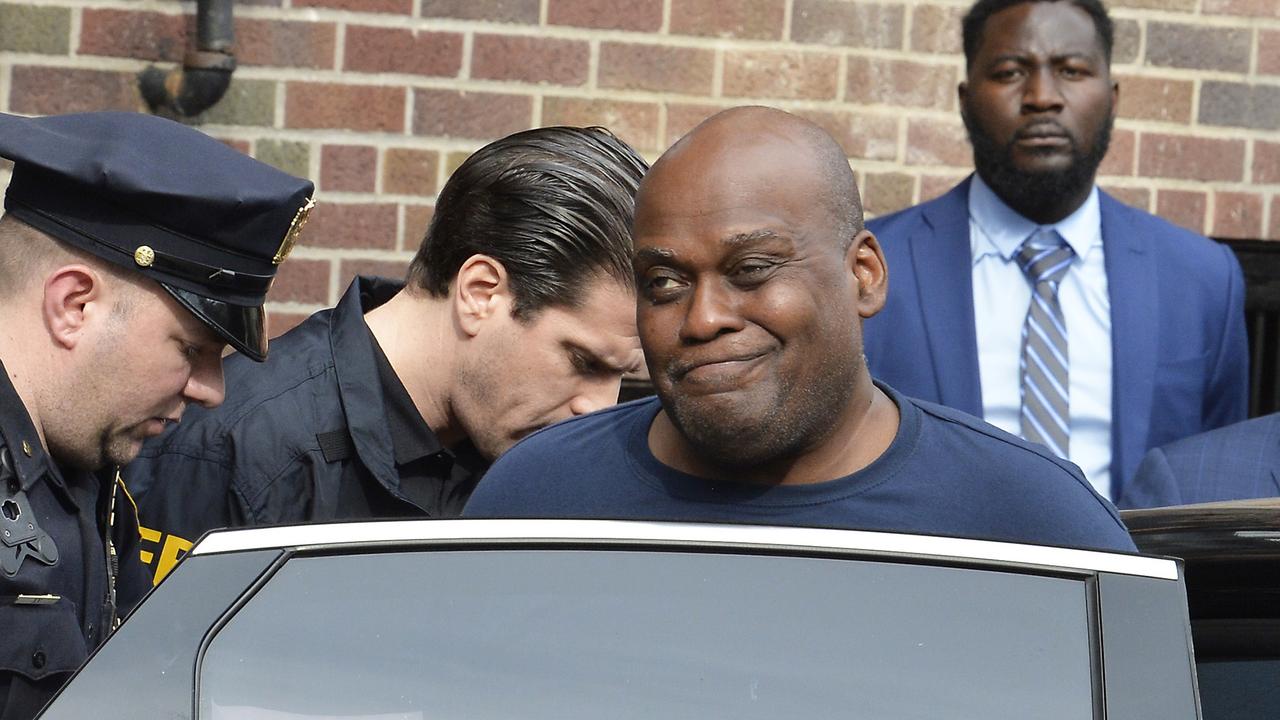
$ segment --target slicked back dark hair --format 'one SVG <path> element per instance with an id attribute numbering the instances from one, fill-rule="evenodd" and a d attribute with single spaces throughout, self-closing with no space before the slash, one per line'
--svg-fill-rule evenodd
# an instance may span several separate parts
<path id="1" fill-rule="evenodd" d="M 1114 41 L 1114 26 L 1106 8 L 1100 0 L 978 0 L 968 11 L 962 21 L 963 45 L 967 69 L 971 68 L 982 41 L 986 22 L 991 16 L 1008 8 L 1030 2 L 1066 2 L 1077 7 L 1089 15 L 1094 24 L 1097 36 L 1102 44 L 1107 65 L 1111 64 Z"/>
<path id="2" fill-rule="evenodd" d="M 634 290 L 631 228 L 636 190 L 648 166 L 638 153 L 603 127 L 547 127 L 515 133 L 477 150 L 454 172 L 438 196 L 434 216 L 408 271 L 407 285 L 443 298 L 465 260 L 480 253 L 494 258 L 505 266 L 514 297 L 513 316 L 526 321 L 547 306 L 580 307 L 590 279 L 607 276 Z"/>

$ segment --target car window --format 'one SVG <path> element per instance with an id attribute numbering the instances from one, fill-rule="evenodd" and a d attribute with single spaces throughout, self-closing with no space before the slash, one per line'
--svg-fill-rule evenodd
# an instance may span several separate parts
<path id="1" fill-rule="evenodd" d="M 1084 580 L 969 569 L 842 559 L 629 550 L 437 551 L 293 558 L 214 635 L 203 656 L 197 685 L 200 718 L 250 720 L 295 718 L 572 719 L 819 718 L 1080 719 L 1093 717 L 1088 606 Z"/>
<path id="2" fill-rule="evenodd" d="M 1196 664 L 1203 716 L 1204 720 L 1274 720 L 1280 717 L 1280 658 L 1252 658 L 1248 659 L 1203 661 Z"/>

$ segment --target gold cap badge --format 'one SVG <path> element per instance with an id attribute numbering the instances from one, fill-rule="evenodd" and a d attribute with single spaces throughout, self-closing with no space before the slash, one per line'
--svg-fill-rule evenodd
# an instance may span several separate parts
<path id="1" fill-rule="evenodd" d="M 135 263 L 139 266 L 144 268 L 152 266 L 155 260 L 155 253 L 153 249 L 146 245 L 138 247 L 135 251 L 134 256 Z"/>
<path id="2" fill-rule="evenodd" d="M 286 259 L 293 249 L 301 230 L 308 220 L 309 214 L 315 204 L 312 198 L 308 198 L 306 202 L 297 212 L 272 261 L 274 265 L 279 265 Z"/>

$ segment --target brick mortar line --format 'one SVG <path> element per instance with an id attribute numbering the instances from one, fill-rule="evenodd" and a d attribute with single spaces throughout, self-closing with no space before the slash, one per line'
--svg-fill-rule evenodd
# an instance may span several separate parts
<path id="1" fill-rule="evenodd" d="M 1248 75 L 1251 77 L 1259 77 L 1258 66 L 1260 56 L 1262 51 L 1261 44 L 1261 30 L 1255 27 L 1252 33 L 1250 47 L 1250 59 Z"/>
<path id="2" fill-rule="evenodd" d="M 712 84 L 710 97 L 714 99 L 723 97 L 724 66 L 724 48 L 721 46 L 714 50 Z"/>
<path id="3" fill-rule="evenodd" d="M 0 4 L 10 4 L 38 8 L 75 8 L 86 7 L 94 9 L 140 10 L 147 11 L 163 9 L 170 10 L 175 6 L 172 2 L 154 2 L 117 0 L 113 2 L 76 0 L 1 0 Z M 194 3 L 189 4 L 194 10 Z"/>
<path id="4" fill-rule="evenodd" d="M 1191 113 L 1190 122 L 1186 125 L 1189 127 L 1198 127 L 1200 124 L 1200 116 L 1202 81 L 1199 77 L 1192 80 L 1191 107 Z"/>
<path id="5" fill-rule="evenodd" d="M 1273 84 L 1280 83 L 1280 75 L 1259 75 L 1246 72 L 1237 72 L 1206 69 L 1202 70 L 1172 67 L 1147 65 L 1126 65 L 1113 66 L 1111 75 L 1127 75 L 1136 77 L 1181 80 L 1207 79 L 1220 81 L 1262 84 Z"/>
<path id="6" fill-rule="evenodd" d="M 317 185 L 321 176 L 321 169 L 323 148 L 323 144 L 307 143 L 308 149 L 307 159 L 308 161 L 308 178 L 315 179 Z M 313 193 L 313 197 L 319 198 L 324 194 L 317 190 Z"/>
<path id="7" fill-rule="evenodd" d="M 9 101 L 10 95 L 12 66 L 7 64 L 0 63 L 0 110 L 9 111 Z M 7 186 L 8 175 L 7 171 L 0 175 L 0 185 Z"/>
<path id="8" fill-rule="evenodd" d="M 1136 56 L 1135 63 L 1141 68 L 1143 59 L 1147 57 L 1148 47 L 1148 30 L 1146 18 L 1137 20 L 1138 28 L 1138 46 L 1136 49 Z"/>
<path id="9" fill-rule="evenodd" d="M 907 117 L 899 117 L 897 120 L 897 132 L 898 136 L 895 151 L 894 161 L 895 166 L 901 166 L 905 165 L 908 148 L 909 138 L 909 123 Z"/>
<path id="10" fill-rule="evenodd" d="M 348 22 L 354 20 L 367 24 L 382 24 L 404 27 L 406 20 L 427 22 L 484 24 L 502 27 L 517 27 L 525 24 L 446 17 L 426 16 L 421 15 L 420 0 L 415 0 L 412 14 L 378 13 L 330 8 L 245 6 L 234 9 L 237 16 L 272 19 L 292 19 L 303 14 L 308 22 Z M 1280 25 L 1280 18 L 1219 13 L 1205 14 L 1200 6 L 1191 11 L 1123 7 L 1109 8 L 1113 19 L 1138 20 L 1149 18 L 1159 21 L 1178 22 L 1209 26 L 1236 25 L 1251 25 L 1257 22 Z M 26 0 L 20 4 L 37 7 L 68 8 L 87 7 L 98 9 L 150 12 L 169 14 L 192 14 L 185 3 L 177 7 L 171 2 L 142 2 L 123 0 L 97 2 L 87 6 L 85 0 Z M 946 0 L 924 3 L 906 0 L 902 2 L 879 2 L 875 4 L 913 9 L 924 5 L 964 9 L 970 6 L 972 2 L 953 2 Z M 541 0 L 538 24 L 549 28 L 564 27 L 590 31 L 596 29 L 571 26 L 547 25 L 547 0 Z M 794 0 L 787 0 L 787 9 L 791 9 Z"/>
<path id="11" fill-rule="evenodd" d="M 667 140 L 668 134 L 668 113 L 666 105 L 660 105 L 658 108 L 658 115 L 657 120 L 656 137 L 659 146 L 664 147 L 668 146 Z"/>
<path id="12" fill-rule="evenodd" d="M 458 76 L 432 76 L 407 73 L 367 73 L 340 69 L 345 62 L 345 28 L 339 28 L 335 38 L 334 64 L 330 68 L 242 65 L 235 70 L 239 78 L 326 82 L 355 85 L 410 85 L 423 82 L 454 82 L 470 80 L 461 76 L 463 68 L 469 68 L 474 50 L 463 55 Z M 1119 64 L 1112 67 L 1113 73 L 1145 78 L 1161 78 L 1182 81 L 1200 79 L 1280 87 L 1280 74 L 1272 74 L 1131 64 Z M 143 59 L 101 55 L 72 55 L 3 51 L 0 60 L 40 66 L 123 71 L 133 71 L 157 62 Z M 865 58 L 871 60 L 907 62 L 928 68 L 961 70 L 964 62 L 959 56 L 930 54 L 920 55 L 896 51 L 849 49 L 787 51 L 799 54 Z M 717 43 L 698 47 L 657 43 L 625 43 L 625 44 L 735 52 L 742 48 Z M 521 84 L 508 81 L 473 80 L 479 82 Z M 526 84 L 527 88 L 560 87 Z M 172 64 L 176 61 L 157 61 L 161 64 Z"/>
<path id="13" fill-rule="evenodd" d="M 324 247 L 300 243 L 290 255 L 290 258 L 317 260 L 321 259 L 342 260 L 402 260 L 411 258 L 415 249 L 402 251 L 398 250 L 370 248 Z M 306 237 L 305 231 L 303 237 L 304 241 Z"/>
<path id="14" fill-rule="evenodd" d="M 1216 193 L 1210 192 L 1206 194 L 1206 209 L 1202 226 L 1202 234 L 1207 235 L 1212 234 L 1214 222 L 1217 220 L 1216 215 L 1217 210 Z"/>
<path id="15" fill-rule="evenodd" d="M 405 244 L 405 237 L 407 234 L 407 207 L 403 204 L 398 204 L 396 215 L 396 227 L 395 248 L 397 252 L 403 251 Z"/>
<path id="16" fill-rule="evenodd" d="M 367 73 L 333 69 L 272 66 L 242 66 L 236 69 L 237 77 L 249 80 L 322 83 L 356 86 L 374 86 L 396 88 L 438 88 L 443 84 L 477 90 L 508 92 L 526 90 L 528 94 L 550 90 L 582 90 L 584 86 L 537 84 L 524 82 L 421 75 L 405 73 Z M 0 62 L 51 68 L 98 70 L 112 72 L 135 72 L 154 63 L 148 60 L 102 56 L 73 56 L 0 51 Z M 1174 81 L 1206 80 L 1269 87 L 1280 87 L 1280 75 L 1255 76 L 1239 73 L 1144 66 L 1116 66 L 1114 73 L 1147 79 L 1164 79 Z M 921 65 L 931 65 L 939 69 L 956 69 L 960 64 L 950 62 L 928 63 L 916 62 Z M 665 96 L 702 97 L 675 93 L 659 93 Z M 623 92 L 641 92 L 602 88 L 606 91 Z M 174 64 L 169 61 L 160 61 L 161 65 Z M 851 56 L 863 56 L 851 52 Z"/>
<path id="17" fill-rule="evenodd" d="M 872 60 L 908 62 L 922 67 L 963 69 L 963 57 L 955 54 L 930 53 L 885 49 L 782 45 L 766 48 L 748 47 L 729 41 L 689 43 L 656 42 L 633 39 L 619 44 L 735 52 L 779 52 L 804 55 L 850 56 Z M 369 73 L 352 71 L 341 68 L 345 62 L 345 26 L 335 33 L 334 65 L 329 68 L 302 67 L 278 65 L 241 65 L 236 73 L 253 77 L 268 73 L 301 79 L 310 79 L 318 75 L 337 74 L 357 80 L 385 82 L 385 78 L 432 79 L 464 79 L 468 78 L 418 75 L 409 73 Z M 1112 66 L 1112 74 L 1125 74 L 1143 77 L 1165 77 L 1182 80 L 1196 78 L 1267 84 L 1280 84 L 1280 74 L 1260 74 L 1253 68 L 1246 71 L 1235 71 L 1127 63 L 1119 63 Z M 90 66 L 152 63 L 150 60 L 106 55 L 73 55 L 2 51 L 0 57 L 43 60 L 45 64 L 63 65 L 67 62 L 82 62 Z M 474 50 L 474 45 L 467 46 L 468 33 L 462 33 L 464 41 L 463 67 L 469 66 Z M 527 33 L 510 33 L 510 37 L 538 38 L 543 36 Z M 612 40 L 587 36 L 579 40 L 589 43 Z"/>
<path id="18" fill-rule="evenodd" d="M 461 50 L 462 54 L 458 72 L 458 78 L 463 79 L 471 79 L 473 70 L 473 57 L 475 50 L 475 34 L 472 32 L 466 32 L 462 34 L 462 46 Z"/>
<path id="19" fill-rule="evenodd" d="M 328 302 L 332 303 L 336 300 L 341 290 L 339 286 L 340 280 L 339 274 L 340 268 L 340 262 L 332 262 L 331 260 L 329 269 L 328 288 Z"/>
<path id="20" fill-rule="evenodd" d="M 406 91 L 404 104 L 403 131 L 399 136 L 414 136 L 414 131 L 413 121 L 416 114 L 417 94 L 413 92 Z M 287 95 L 287 90 L 282 90 L 281 95 Z"/>
<path id="21" fill-rule="evenodd" d="M 783 24 L 781 30 L 781 37 L 785 41 L 790 42 L 793 27 L 794 5 L 794 0 L 785 0 L 784 5 L 784 11 Z"/>
<path id="22" fill-rule="evenodd" d="M 384 186 L 384 173 L 386 162 L 387 147 L 374 146 L 375 154 L 375 162 L 373 170 L 374 174 L 374 194 L 380 196 L 384 194 L 383 190 Z"/>
<path id="23" fill-rule="evenodd" d="M 286 120 L 286 93 L 283 81 L 276 81 L 275 86 L 273 90 L 274 98 L 273 119 L 271 129 L 277 131 L 284 128 Z M 232 127 L 241 127 L 239 126 L 229 126 Z"/>
<path id="24" fill-rule="evenodd" d="M 1185 130 L 1206 131 L 1210 134 L 1204 136 L 1221 140 L 1223 132 L 1227 134 L 1227 139 L 1240 139 L 1240 133 L 1245 133 L 1246 138 L 1259 138 L 1264 139 L 1268 135 L 1274 135 L 1275 131 L 1271 130 L 1222 125 L 1194 124 L 1136 118 L 1120 117 L 1117 128 L 1147 133 L 1166 134 L 1183 134 Z"/>
<path id="25" fill-rule="evenodd" d="M 1245 143 L 1244 166 L 1244 181 L 1252 185 L 1253 176 L 1255 138 Z"/>
<path id="26" fill-rule="evenodd" d="M 79 40 L 82 36 L 83 30 L 83 9 L 73 9 L 70 13 L 68 28 L 69 35 L 68 42 L 68 52 L 67 57 L 80 57 L 79 52 Z"/>
<path id="27" fill-rule="evenodd" d="M 1260 23 L 1263 26 L 1280 26 L 1280 18 L 1271 18 L 1239 15 L 1191 13 L 1157 9 L 1129 9 L 1122 13 L 1111 11 L 1112 20 L 1133 20 L 1165 23 L 1218 29 L 1227 28 L 1241 29 L 1255 27 Z"/>
<path id="28" fill-rule="evenodd" d="M 1267 184 L 1261 185 L 1239 181 L 1215 181 L 1167 178 L 1148 176 L 1103 176 L 1103 183 L 1126 187 L 1147 187 L 1155 190 L 1190 191 L 1210 193 L 1215 192 L 1250 193 L 1264 193 L 1280 190 L 1280 184 Z M 1116 180 L 1126 181 L 1121 183 Z"/>
<path id="29" fill-rule="evenodd" d="M 346 63 L 346 25 L 340 25 L 335 28 L 334 38 L 333 71 L 337 72 L 341 72 Z"/>
<path id="30" fill-rule="evenodd" d="M 322 200 L 327 203 L 338 205 L 357 204 L 408 204 L 412 205 L 435 204 L 438 194 L 420 195 L 397 193 L 374 193 L 339 190 L 322 190 L 317 195 L 317 201 Z"/>
<path id="31" fill-rule="evenodd" d="M 470 153 L 495 138 L 486 139 L 478 138 L 457 138 L 439 135 L 423 135 L 401 136 L 347 131 L 338 129 L 323 131 L 307 131 L 308 134 L 290 131 L 289 140 L 295 142 L 319 142 L 323 144 L 336 144 L 369 146 L 385 150 L 400 149 L 422 151 L 433 151 L 443 154 L 463 152 Z M 228 139 L 241 139 L 234 133 L 228 133 Z M 221 128 L 234 128 L 239 126 L 217 126 Z M 276 134 L 269 134 L 266 138 L 276 138 Z M 412 195 L 406 195 L 405 197 L 423 197 Z"/>
<path id="32" fill-rule="evenodd" d="M 1134 146 L 1132 159 L 1134 172 L 1136 175 L 1142 154 L 1142 148 L 1144 136 L 1142 133 L 1138 132 L 1134 134 Z"/>
<path id="33" fill-rule="evenodd" d="M 662 13 L 662 17 L 658 34 L 663 35 L 668 35 L 670 31 L 672 0 L 663 0 Z"/>
<path id="34" fill-rule="evenodd" d="M 269 7 L 257 6 L 236 7 L 234 15 L 257 19 L 294 20 L 310 22 L 351 23 L 400 28 L 430 24 L 438 24 L 443 27 L 467 24 L 498 28 L 530 28 L 557 29 L 593 33 L 639 34 L 666 35 L 669 31 L 669 0 L 664 3 L 664 21 L 658 31 L 653 32 L 548 24 L 548 0 L 541 0 L 537 25 L 442 16 L 423 16 L 416 8 L 413 15 L 365 12 L 332 8 Z M 1219 13 L 1207 14 L 1199 9 L 1190 12 L 1157 8 L 1110 8 L 1112 20 L 1147 20 L 1216 28 L 1271 26 L 1280 27 L 1280 18 Z M 152 12 L 173 15 L 190 14 L 195 10 L 171 3 L 141 3 L 118 0 L 90 5 L 94 9 Z M 908 0 L 904 2 L 878 2 L 872 4 L 901 7 L 906 11 L 925 6 L 967 9 L 972 3 L 931 2 L 923 3 Z M 23 4 L 41 7 L 73 8 L 86 7 L 85 0 L 26 0 Z M 783 26 L 784 31 L 790 30 L 795 0 L 787 0 Z M 790 32 L 784 32 L 783 37 L 790 37 Z"/>
<path id="35" fill-rule="evenodd" d="M 1100 183 L 1120 187 L 1143 189 L 1156 189 L 1209 192 L 1262 193 L 1280 192 L 1280 183 L 1259 184 L 1248 180 L 1223 181 L 1136 175 L 1103 175 L 1099 177 Z M 850 165 L 861 173 L 892 173 L 917 177 L 933 174 L 960 175 L 973 171 L 971 165 L 960 166 L 929 164 L 905 164 L 897 161 L 860 158 L 849 158 Z M 421 206 L 434 204 L 436 196 L 420 196 L 396 194 L 325 191 L 319 197 L 319 201 L 341 205 L 395 204 L 399 206 Z M 387 251 L 353 250 L 358 253 L 383 252 Z"/>
<path id="36" fill-rule="evenodd" d="M 547 95 L 641 103 L 738 104 L 761 102 L 792 108 L 813 109 L 898 117 L 903 116 L 913 120 L 938 120 L 953 117 L 954 110 L 919 108 L 906 109 L 897 105 L 848 103 L 836 99 L 809 100 L 751 97 L 737 98 L 615 89 L 595 89 L 539 85 L 500 81 L 472 81 L 464 83 L 452 78 L 429 78 L 421 76 L 387 75 L 407 82 L 397 83 L 378 82 L 379 74 L 346 74 L 329 77 L 320 74 L 324 71 L 271 68 L 241 68 L 241 76 L 252 80 L 282 82 L 327 82 L 355 86 L 377 86 L 399 88 L 408 94 L 405 127 L 411 131 L 411 90 L 421 89 L 490 92 L 541 97 Z M 1191 128 L 1207 131 L 1207 138 L 1227 134 L 1231 140 L 1241 132 L 1266 136 L 1273 132 L 1265 129 L 1202 125 L 1155 121 L 1132 118 L 1121 118 L 1121 127 L 1140 131 L 1179 134 L 1180 130 Z M 72 69 L 104 69 L 100 60 L 90 67 L 82 67 L 88 59 L 23 53 L 0 53 L 0 60 L 15 64 Z M 148 62 L 126 59 L 114 59 L 107 69 L 135 71 Z M 1193 107 L 1198 116 L 1199 102 L 1199 81 L 1211 78 L 1186 70 L 1193 82 Z M 276 128 L 283 124 L 286 93 L 278 91 L 276 95 Z M 1150 68 L 1135 77 L 1176 79 L 1173 74 L 1151 74 Z M 722 58 L 718 57 L 716 73 L 723 77 Z M 214 127 L 240 128 L 256 126 L 227 125 Z M 403 133 L 404 138 L 430 137 Z M 1254 85 L 1273 86 L 1267 82 L 1255 82 Z M 278 129 L 306 131 L 305 128 L 282 128 Z M 22 62 L 29 58 L 38 62 Z"/>
<path id="37" fill-rule="evenodd" d="M 596 40 L 590 40 L 588 43 L 588 61 L 586 87 L 594 92 L 599 91 L 599 76 L 601 60 L 600 57 L 601 53 L 600 42 Z"/>
<path id="38" fill-rule="evenodd" d="M 901 47 L 905 50 L 911 49 L 912 44 L 912 30 L 915 13 L 919 6 L 915 1 L 904 5 L 901 40 Z"/>
<path id="39" fill-rule="evenodd" d="M 838 59 L 836 77 L 836 101 L 842 104 L 848 104 L 847 96 L 848 74 L 848 54 L 842 54 Z"/>

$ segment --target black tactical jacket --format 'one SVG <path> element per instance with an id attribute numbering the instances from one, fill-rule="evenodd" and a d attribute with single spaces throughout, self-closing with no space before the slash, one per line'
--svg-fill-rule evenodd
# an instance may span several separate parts
<path id="1" fill-rule="evenodd" d="M 158 583 L 200 535 L 218 528 L 380 517 L 421 517 L 426 514 L 401 492 L 370 333 L 362 315 L 393 297 L 404 285 L 379 278 L 357 277 L 335 308 L 319 312 L 271 343 L 268 361 L 258 364 L 236 354 L 225 361 L 226 400 L 214 411 L 190 407 L 178 427 L 146 444 L 138 460 L 125 469 L 125 477 L 139 504 L 144 552 Z"/>

